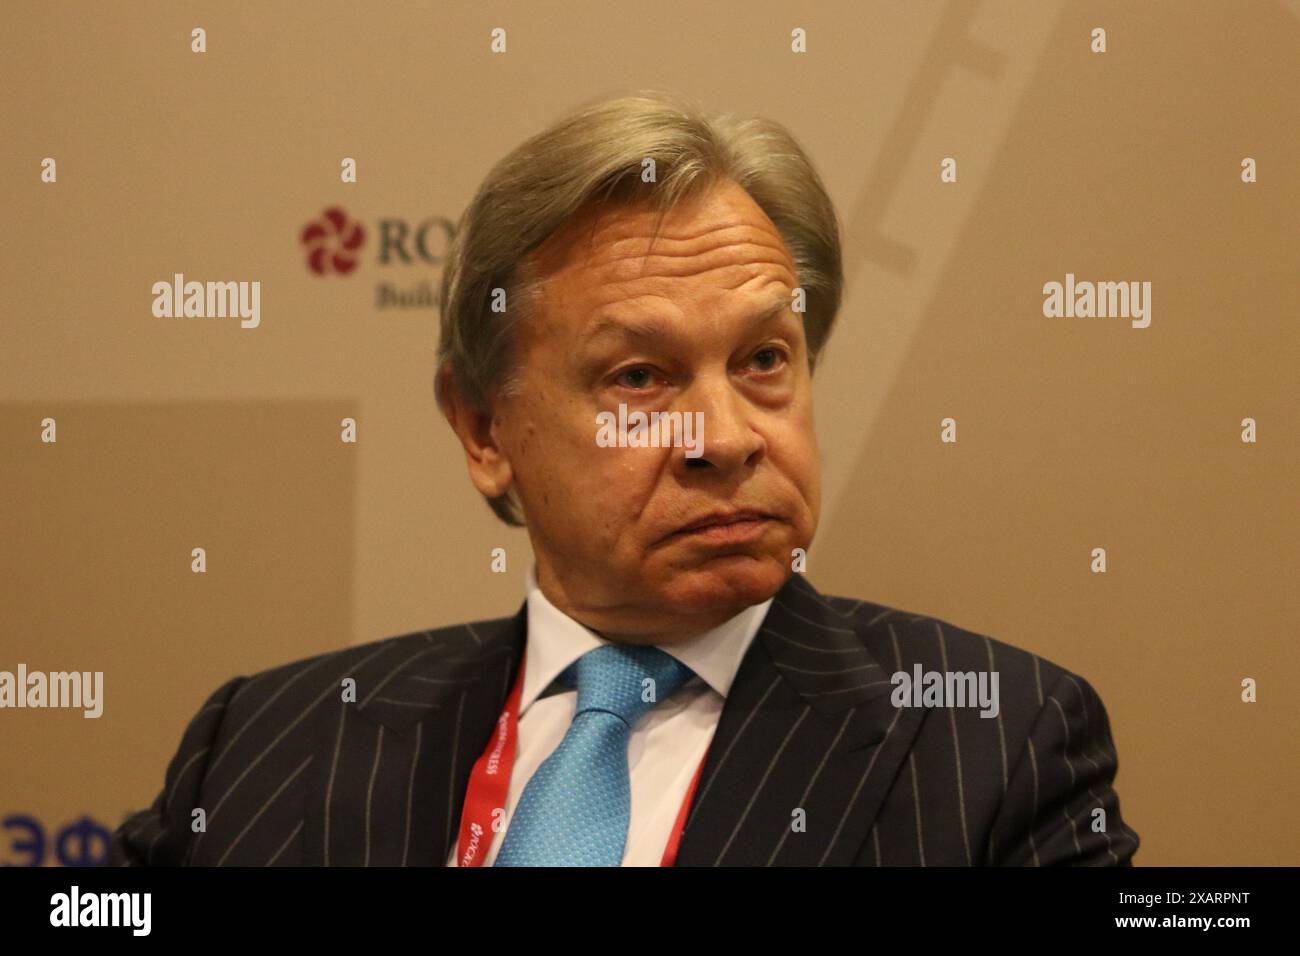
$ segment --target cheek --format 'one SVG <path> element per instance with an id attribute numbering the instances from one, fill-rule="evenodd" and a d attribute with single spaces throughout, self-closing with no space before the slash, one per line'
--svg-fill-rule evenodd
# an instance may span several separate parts
<path id="1" fill-rule="evenodd" d="M 595 501 L 604 512 L 608 522 L 624 526 L 634 523 L 644 511 L 660 482 L 664 466 L 660 450 L 649 448 L 608 448 L 597 447 L 576 467 L 585 469 L 590 501 Z"/>
<path id="2" fill-rule="evenodd" d="M 778 463 L 787 480 L 793 485 L 802 504 L 807 507 L 815 524 L 820 506 L 820 463 L 814 427 L 810 420 L 791 423 L 791 427 L 782 437 L 780 442 L 781 456 Z"/>
<path id="3" fill-rule="evenodd" d="M 516 444 L 515 477 L 523 494 L 549 511 L 563 513 L 568 524 L 577 519 L 590 526 L 620 526 L 635 518 L 656 486 L 663 467 L 656 449 L 602 447 L 595 441 L 599 427 L 593 416 L 542 411 L 531 419 L 531 424 Z"/>
<path id="4" fill-rule="evenodd" d="M 788 450 L 790 460 L 800 475 L 815 475 L 818 470 L 818 451 L 815 426 L 810 414 L 806 412 L 787 421 L 780 447 Z"/>

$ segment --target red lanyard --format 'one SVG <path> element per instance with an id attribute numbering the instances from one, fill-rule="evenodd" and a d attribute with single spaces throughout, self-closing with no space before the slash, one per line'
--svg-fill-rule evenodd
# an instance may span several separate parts
<path id="1" fill-rule="evenodd" d="M 496 725 L 496 730 L 472 771 L 465 799 L 457 849 L 457 860 L 459 867 L 480 866 L 485 859 L 496 831 L 494 817 L 503 818 L 510 778 L 517 750 L 518 712 L 524 677 L 525 654 L 521 658 L 516 680 Z M 659 866 L 673 866 L 688 812 L 704 763 L 703 758 L 693 777 L 679 811 Z"/>

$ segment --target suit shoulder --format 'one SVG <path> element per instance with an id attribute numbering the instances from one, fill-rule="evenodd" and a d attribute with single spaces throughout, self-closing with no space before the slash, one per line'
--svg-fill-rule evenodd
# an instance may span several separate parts
<path id="1" fill-rule="evenodd" d="M 479 647 L 486 634 L 496 633 L 510 618 L 496 618 L 399 634 L 324 652 L 264 669 L 242 679 L 236 695 L 241 709 L 255 708 L 282 696 L 298 701 L 304 697 L 337 689 L 341 680 L 350 676 L 360 683 L 373 683 L 412 659 L 427 654 L 450 654 Z"/>
<path id="2" fill-rule="evenodd" d="M 1045 692 L 1067 673 L 1067 669 L 1047 658 L 987 634 L 965 628 L 937 616 L 846 597 L 830 595 L 825 598 L 839 613 L 850 618 L 873 654 L 883 663 L 899 670 L 910 670 L 918 663 L 926 670 L 947 671 L 996 670 L 1022 686 L 1028 681 Z"/>

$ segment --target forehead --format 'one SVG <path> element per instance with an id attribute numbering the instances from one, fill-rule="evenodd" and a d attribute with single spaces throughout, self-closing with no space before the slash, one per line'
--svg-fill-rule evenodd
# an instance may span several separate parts
<path id="1" fill-rule="evenodd" d="M 530 258 L 542 280 L 539 317 L 551 329 L 558 323 L 578 328 L 594 320 L 609 307 L 639 299 L 642 306 L 652 306 L 655 300 L 707 302 L 724 306 L 729 295 L 747 313 L 753 310 L 746 300 L 767 302 L 797 286 L 796 266 L 775 225 L 745 191 L 727 180 L 705 193 L 666 212 L 656 235 L 657 210 L 646 206 L 588 206 L 553 234 Z"/>

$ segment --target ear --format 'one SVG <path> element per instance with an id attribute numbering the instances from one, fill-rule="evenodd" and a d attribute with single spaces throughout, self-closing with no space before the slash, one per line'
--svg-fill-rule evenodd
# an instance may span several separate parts
<path id="1" fill-rule="evenodd" d="M 439 406 L 464 448 L 470 479 L 480 493 L 489 498 L 499 497 L 508 491 L 513 481 L 512 467 L 494 432 L 491 410 L 485 411 L 477 408 L 463 396 L 457 387 L 450 368 L 445 366 L 436 374 L 435 389 Z"/>

